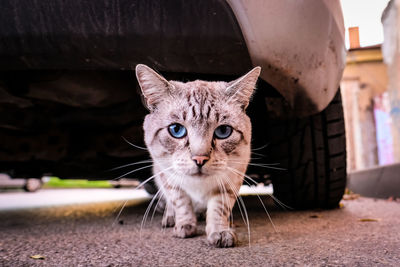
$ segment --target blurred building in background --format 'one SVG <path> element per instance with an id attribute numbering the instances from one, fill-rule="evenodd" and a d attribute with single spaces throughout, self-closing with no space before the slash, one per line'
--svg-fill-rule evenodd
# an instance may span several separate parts
<path id="1" fill-rule="evenodd" d="M 384 30 L 384 44 L 360 48 L 360 41 L 358 27 L 349 27 L 349 35 L 350 47 L 347 57 L 347 64 L 343 76 L 341 87 L 345 117 L 348 156 L 347 161 L 348 171 L 360 170 L 380 165 L 386 165 L 400 162 L 400 30 L 400 0 L 391 0 L 382 15 L 382 22 Z"/>
<path id="2" fill-rule="evenodd" d="M 351 45 L 347 57 L 347 63 L 342 80 L 341 85 L 346 127 L 346 134 L 348 157 L 348 171 L 363 169 L 375 166 L 379 164 L 387 164 L 392 162 L 393 153 L 390 150 L 392 143 L 389 139 L 384 137 L 390 135 L 390 124 L 387 117 L 388 111 L 384 100 L 388 98 L 386 91 L 388 82 L 387 75 L 387 69 L 383 61 L 380 45 L 360 48 L 356 40 L 358 40 L 358 32 L 356 28 L 350 28 L 350 37 Z"/>
<path id="3" fill-rule="evenodd" d="M 387 89 L 390 111 L 391 129 L 393 144 L 393 153 L 395 162 L 400 162 L 400 0 L 391 0 L 382 15 L 382 21 L 384 32 L 384 42 L 382 46 L 382 49 L 384 61 L 387 66 L 388 80 L 388 85 Z"/>

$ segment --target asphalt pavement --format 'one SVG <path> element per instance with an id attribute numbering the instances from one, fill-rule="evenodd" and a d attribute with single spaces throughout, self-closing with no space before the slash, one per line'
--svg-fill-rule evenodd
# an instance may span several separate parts
<path id="1" fill-rule="evenodd" d="M 149 203 L 146 199 L 129 199 L 118 219 L 118 214 L 125 201 L 120 200 L 92 203 L 79 203 L 38 208 L 6 210 L 0 211 L 0 266 L 400 266 L 400 202 L 393 200 L 382 200 L 359 197 L 342 201 L 342 208 L 323 211 L 286 211 L 274 205 L 269 196 L 262 196 L 275 226 L 275 230 L 257 197 L 243 197 L 249 214 L 250 228 L 250 244 L 247 227 L 242 220 L 239 211 L 235 208 L 234 221 L 240 243 L 235 248 L 221 249 L 210 247 L 205 241 L 204 222 L 200 223 L 199 235 L 189 239 L 179 239 L 172 237 L 172 229 L 162 229 L 160 225 L 161 215 L 150 212 L 147 220 L 143 222 L 143 216 Z"/>

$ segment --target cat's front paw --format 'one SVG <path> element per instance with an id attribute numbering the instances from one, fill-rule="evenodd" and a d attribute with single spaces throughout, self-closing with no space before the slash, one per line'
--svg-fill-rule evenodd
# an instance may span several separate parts
<path id="1" fill-rule="evenodd" d="M 174 236 L 180 238 L 185 238 L 192 237 L 196 235 L 197 231 L 196 225 L 192 224 L 178 224 L 180 225 L 175 225 L 174 230 Z"/>
<path id="2" fill-rule="evenodd" d="M 175 224 L 175 220 L 174 216 L 164 216 L 161 222 L 162 226 L 162 227 L 166 228 L 169 227 L 173 227 Z"/>
<path id="3" fill-rule="evenodd" d="M 235 232 L 232 230 L 223 230 L 225 231 L 216 232 L 212 232 L 207 238 L 209 244 L 218 247 L 222 248 L 233 247 L 235 246 L 237 239 Z"/>

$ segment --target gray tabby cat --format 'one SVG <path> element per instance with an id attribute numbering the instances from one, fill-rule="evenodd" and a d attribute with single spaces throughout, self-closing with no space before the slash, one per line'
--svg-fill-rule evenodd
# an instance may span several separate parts
<path id="1" fill-rule="evenodd" d="M 174 81 L 168 81 L 147 66 L 141 64 L 136 66 L 136 75 L 148 108 L 150 112 L 145 118 L 143 127 L 145 142 L 153 161 L 153 167 L 156 183 L 167 203 L 162 222 L 163 227 L 174 227 L 174 236 L 181 238 L 193 237 L 196 233 L 197 216 L 206 210 L 206 233 L 209 244 L 218 247 L 233 247 L 237 239 L 234 231 L 230 226 L 229 218 L 241 185 L 250 159 L 251 123 L 245 111 L 255 87 L 261 68 L 257 67 L 238 79 L 231 82 L 209 82 L 197 80 L 185 83 Z"/>

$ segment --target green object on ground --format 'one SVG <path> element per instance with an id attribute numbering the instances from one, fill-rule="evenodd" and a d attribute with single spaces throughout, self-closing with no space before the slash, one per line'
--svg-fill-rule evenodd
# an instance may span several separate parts
<path id="1" fill-rule="evenodd" d="M 81 179 L 61 179 L 57 177 L 51 177 L 49 181 L 43 185 L 43 188 L 112 188 L 113 186 L 107 181 L 102 180 L 98 181 L 92 181 Z"/>

